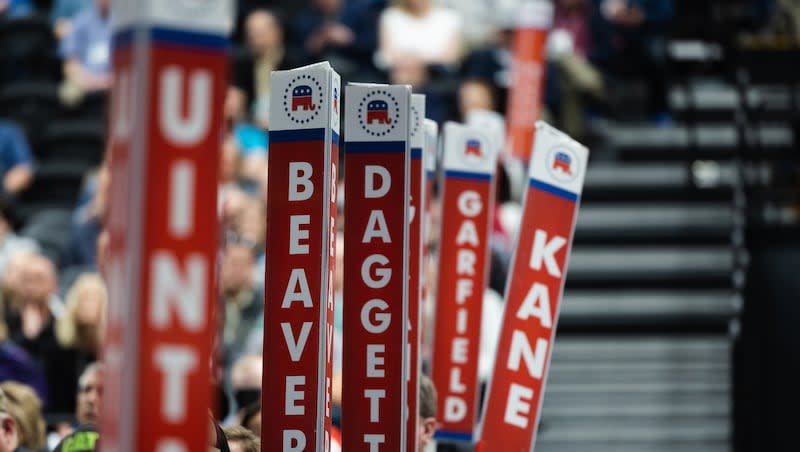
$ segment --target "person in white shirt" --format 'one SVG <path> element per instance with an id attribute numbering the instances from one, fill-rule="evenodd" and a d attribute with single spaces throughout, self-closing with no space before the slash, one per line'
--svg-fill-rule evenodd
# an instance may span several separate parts
<path id="1" fill-rule="evenodd" d="M 436 64 L 449 65 L 457 63 L 461 59 L 463 48 L 462 21 L 459 15 L 453 10 L 432 5 L 430 0 L 397 0 L 381 14 L 379 25 L 379 41 L 378 62 L 384 66 L 391 66 L 400 58 L 414 59 L 424 64 Z"/>

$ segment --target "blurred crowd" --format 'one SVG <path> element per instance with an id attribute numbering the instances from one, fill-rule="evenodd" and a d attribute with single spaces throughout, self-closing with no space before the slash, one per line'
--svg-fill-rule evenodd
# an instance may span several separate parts
<path id="1" fill-rule="evenodd" d="M 463 119 L 474 110 L 504 112 L 513 60 L 513 36 L 520 0 L 315 0 L 297 1 L 239 0 L 233 29 L 229 87 L 223 105 L 226 132 L 219 146 L 219 213 L 224 230 L 218 283 L 222 320 L 220 404 L 226 438 L 252 447 L 260 430 L 266 213 L 265 200 L 269 135 L 270 72 L 326 60 L 347 80 L 411 84 L 416 92 L 427 94 L 427 115 L 438 122 Z M 97 422 L 102 391 L 102 365 L 97 364 L 109 294 L 101 275 L 108 238 L 101 225 L 108 209 L 108 159 L 87 174 L 68 227 L 59 232 L 69 236 L 70 256 L 56 263 L 35 239 L 21 235 L 14 213 L 18 198 L 34 180 L 37 170 L 28 130 L 4 119 L 0 111 L 0 365 L 0 452 L 20 447 L 33 451 L 51 450 L 68 434 L 97 439 L 96 432 L 74 428 Z M 672 0 L 554 0 L 554 26 L 547 45 L 545 117 L 578 138 L 588 133 L 587 118 L 610 114 L 610 95 L 631 76 L 648 80 L 646 119 L 668 124 L 664 62 L 664 37 L 674 13 Z M 58 96 L 63 105 L 77 105 L 96 95 L 103 96 L 111 85 L 109 0 L 53 0 L 49 11 L 33 0 L 0 0 L 0 21 L 11 21 L 37 14 L 49 17 L 62 67 Z M 502 166 L 492 238 L 492 274 L 484 313 L 486 337 L 496 337 L 510 246 L 519 212 L 519 169 L 509 162 Z M 425 406 L 423 435 L 432 434 L 435 426 L 432 388 Z M 483 340 L 481 374 L 485 379 L 491 367 L 492 340 Z M 337 371 L 341 370 L 341 309 L 337 313 Z M 16 446 L 7 432 L 9 418 L 16 424 Z M 341 265 L 337 266 L 336 292 L 341 302 Z M 752 2 L 768 9 L 776 7 L 773 1 Z M 339 402 L 341 380 L 337 378 L 334 400 Z M 436 237 L 428 245 L 435 257 Z"/>

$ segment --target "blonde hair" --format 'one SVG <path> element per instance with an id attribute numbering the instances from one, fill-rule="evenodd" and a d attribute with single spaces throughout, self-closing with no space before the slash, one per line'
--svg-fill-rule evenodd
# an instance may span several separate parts
<path id="1" fill-rule="evenodd" d="M 77 311 L 78 311 L 81 299 L 87 291 L 96 290 L 100 292 L 102 299 L 100 310 L 101 322 L 100 320 L 98 335 L 103 328 L 108 295 L 105 283 L 99 274 L 95 273 L 82 273 L 77 279 L 70 288 L 66 295 L 65 308 L 63 315 L 57 319 L 55 326 L 55 335 L 60 345 L 65 348 L 72 348 L 78 345 Z"/>
<path id="2" fill-rule="evenodd" d="M 17 423 L 21 447 L 37 451 L 46 449 L 46 425 L 42 415 L 42 402 L 30 386 L 11 381 L 0 383 L 0 391 L 5 394 L 5 410 Z"/>

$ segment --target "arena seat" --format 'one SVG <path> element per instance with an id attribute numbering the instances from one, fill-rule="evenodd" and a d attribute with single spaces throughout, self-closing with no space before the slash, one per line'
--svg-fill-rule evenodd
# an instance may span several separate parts
<path id="1" fill-rule="evenodd" d="M 613 451 L 617 452 L 666 451 L 728 451 L 731 432 L 730 367 L 731 345 L 725 338 L 699 335 L 682 337 L 656 336 L 622 338 L 601 336 L 571 337 L 560 336 L 555 343 L 548 386 L 544 401 L 544 416 L 537 442 L 537 451 Z"/>
<path id="2" fill-rule="evenodd" d="M 17 210 L 21 221 L 24 225 L 38 212 L 51 208 L 72 209 L 75 205 L 86 170 L 85 165 L 58 163 L 52 164 L 42 164 L 37 166 L 35 178 L 31 186 L 19 195 Z"/>
<path id="3" fill-rule="evenodd" d="M 82 164 L 86 169 L 98 165 L 102 159 L 104 148 L 104 131 L 102 122 L 91 120 L 59 120 L 48 124 L 44 129 L 36 151 L 38 157 L 43 161 Z"/>
<path id="4" fill-rule="evenodd" d="M 17 122 L 25 131 L 30 140 L 35 144 L 36 137 L 40 135 L 42 127 L 55 117 L 59 107 L 58 93 L 58 87 L 55 83 L 44 81 L 20 81 L 0 87 L 0 117 Z"/>
<path id="5" fill-rule="evenodd" d="M 59 68 L 54 57 L 58 47 L 49 21 L 43 17 L 29 17 L 16 19 L 0 21 L 0 83 L 16 80 L 31 79 L 56 81 L 60 75 Z"/>

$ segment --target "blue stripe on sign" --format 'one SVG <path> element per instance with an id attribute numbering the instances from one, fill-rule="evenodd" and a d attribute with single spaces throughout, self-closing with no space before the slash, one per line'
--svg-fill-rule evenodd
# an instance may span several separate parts
<path id="1" fill-rule="evenodd" d="M 473 436 L 471 433 L 452 432 L 439 430 L 435 433 L 434 438 L 440 441 L 451 441 L 468 442 L 472 442 Z"/>
<path id="2" fill-rule="evenodd" d="M 321 141 L 325 139 L 325 128 L 316 128 L 314 129 L 286 130 L 276 131 L 269 131 L 269 143 L 282 143 L 308 141 Z"/>
<path id="3" fill-rule="evenodd" d="M 435 171 L 426 171 L 426 177 L 429 179 L 434 179 L 435 177 Z"/>
<path id="4" fill-rule="evenodd" d="M 346 142 L 344 147 L 345 153 L 390 153 L 405 152 L 406 148 L 406 142 L 402 141 L 370 142 L 354 142 Z"/>
<path id="5" fill-rule="evenodd" d="M 412 148 L 411 151 L 411 159 L 414 160 L 420 160 L 422 157 L 422 149 L 420 148 Z"/>
<path id="6" fill-rule="evenodd" d="M 332 131 L 332 144 L 339 146 L 340 137 L 339 134 L 334 131 Z"/>
<path id="7" fill-rule="evenodd" d="M 462 171 L 448 170 L 445 173 L 445 177 L 448 178 L 489 182 L 492 178 L 491 174 L 466 172 Z"/>
<path id="8" fill-rule="evenodd" d="M 190 32 L 157 27 L 153 27 L 150 31 L 151 38 L 154 42 L 159 44 L 176 45 L 201 49 L 224 51 L 229 47 L 229 41 L 224 35 Z"/>
<path id="9" fill-rule="evenodd" d="M 534 179 L 530 179 L 529 184 L 530 188 L 535 188 L 563 198 L 569 201 L 573 202 L 577 201 L 579 196 L 573 193 L 568 191 L 544 182 Z"/>
<path id="10" fill-rule="evenodd" d="M 134 39 L 134 30 L 129 28 L 114 34 L 112 38 L 112 47 L 115 48 L 131 45 Z"/>

